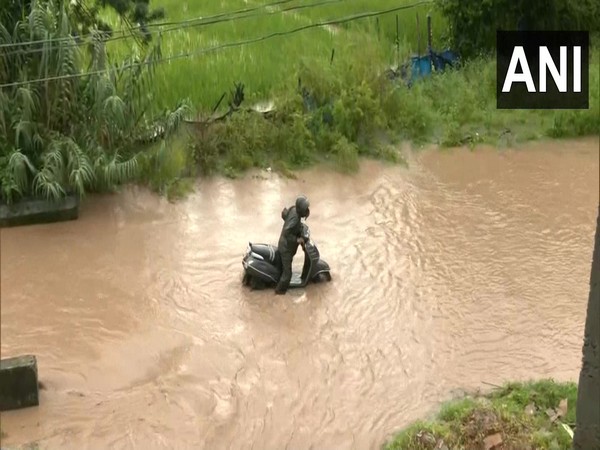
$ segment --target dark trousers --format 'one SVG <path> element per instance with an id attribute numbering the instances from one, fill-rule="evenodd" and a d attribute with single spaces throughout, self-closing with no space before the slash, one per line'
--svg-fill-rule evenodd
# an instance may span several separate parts
<path id="1" fill-rule="evenodd" d="M 294 255 L 291 252 L 285 251 L 280 252 L 282 265 L 282 269 L 281 276 L 277 285 L 275 292 L 279 294 L 285 294 L 289 286 L 291 280 L 292 272 L 292 263 Z"/>

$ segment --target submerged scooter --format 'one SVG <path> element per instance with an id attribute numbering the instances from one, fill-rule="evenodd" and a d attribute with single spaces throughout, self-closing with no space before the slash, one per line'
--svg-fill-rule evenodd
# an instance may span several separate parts
<path id="1" fill-rule="evenodd" d="M 254 289 L 262 289 L 275 286 L 278 282 L 282 272 L 282 265 L 281 256 L 276 246 L 262 243 L 254 244 L 249 242 L 247 249 L 242 261 L 244 269 L 243 284 Z M 330 266 L 321 258 L 315 242 L 310 237 L 310 230 L 306 224 L 302 223 L 302 235 L 304 242 L 302 246 L 305 256 L 302 273 L 293 272 L 289 288 L 302 288 L 311 282 L 331 281 Z"/>

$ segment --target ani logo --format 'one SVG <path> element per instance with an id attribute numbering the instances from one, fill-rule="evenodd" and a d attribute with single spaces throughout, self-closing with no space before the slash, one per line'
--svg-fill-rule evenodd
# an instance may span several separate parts
<path id="1" fill-rule="evenodd" d="M 589 109 L 589 31 L 497 31 L 497 109 Z"/>

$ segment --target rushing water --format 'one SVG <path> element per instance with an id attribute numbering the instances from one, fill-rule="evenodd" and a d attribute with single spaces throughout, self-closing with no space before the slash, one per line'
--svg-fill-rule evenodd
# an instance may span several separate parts
<path id="1" fill-rule="evenodd" d="M 458 391 L 516 379 L 551 377 L 561 380 L 578 379 L 599 186 L 598 138 L 583 140 L 534 144 L 518 150 L 423 151 L 411 160 L 409 168 L 366 162 L 357 176 L 342 176 L 319 168 L 302 173 L 297 180 L 284 180 L 267 173 L 261 178 L 202 181 L 190 199 L 174 204 L 135 188 L 121 195 L 91 198 L 84 204 L 79 221 L 1 230 L 1 356 L 34 353 L 37 357 L 42 384 L 40 407 L 1 413 L 4 446 L 39 440 L 40 448 L 65 449 L 145 448 L 198 449 L 378 449 L 394 431 L 427 414 Z M 275 243 L 282 224 L 280 210 L 302 192 L 311 198 L 310 228 L 324 259 L 332 266 L 333 281 L 276 297 L 272 291 L 252 292 L 241 286 L 241 258 L 248 241 Z M 301 251 L 294 264 L 302 265 Z"/>

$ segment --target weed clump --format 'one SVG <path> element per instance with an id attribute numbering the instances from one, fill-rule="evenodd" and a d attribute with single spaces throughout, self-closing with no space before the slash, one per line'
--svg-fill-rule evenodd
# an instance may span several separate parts
<path id="1" fill-rule="evenodd" d="M 543 380 L 538 382 L 520 383 L 510 383 L 485 396 L 475 395 L 452 401 L 444 405 L 435 420 L 418 422 L 398 434 L 385 446 L 386 450 L 410 449 L 415 450 L 430 450 L 442 448 L 461 448 L 469 450 L 492 449 L 516 450 L 535 449 L 570 449 L 572 442 L 572 432 L 575 421 L 577 386 L 573 383 L 557 383 L 551 380 Z"/>

